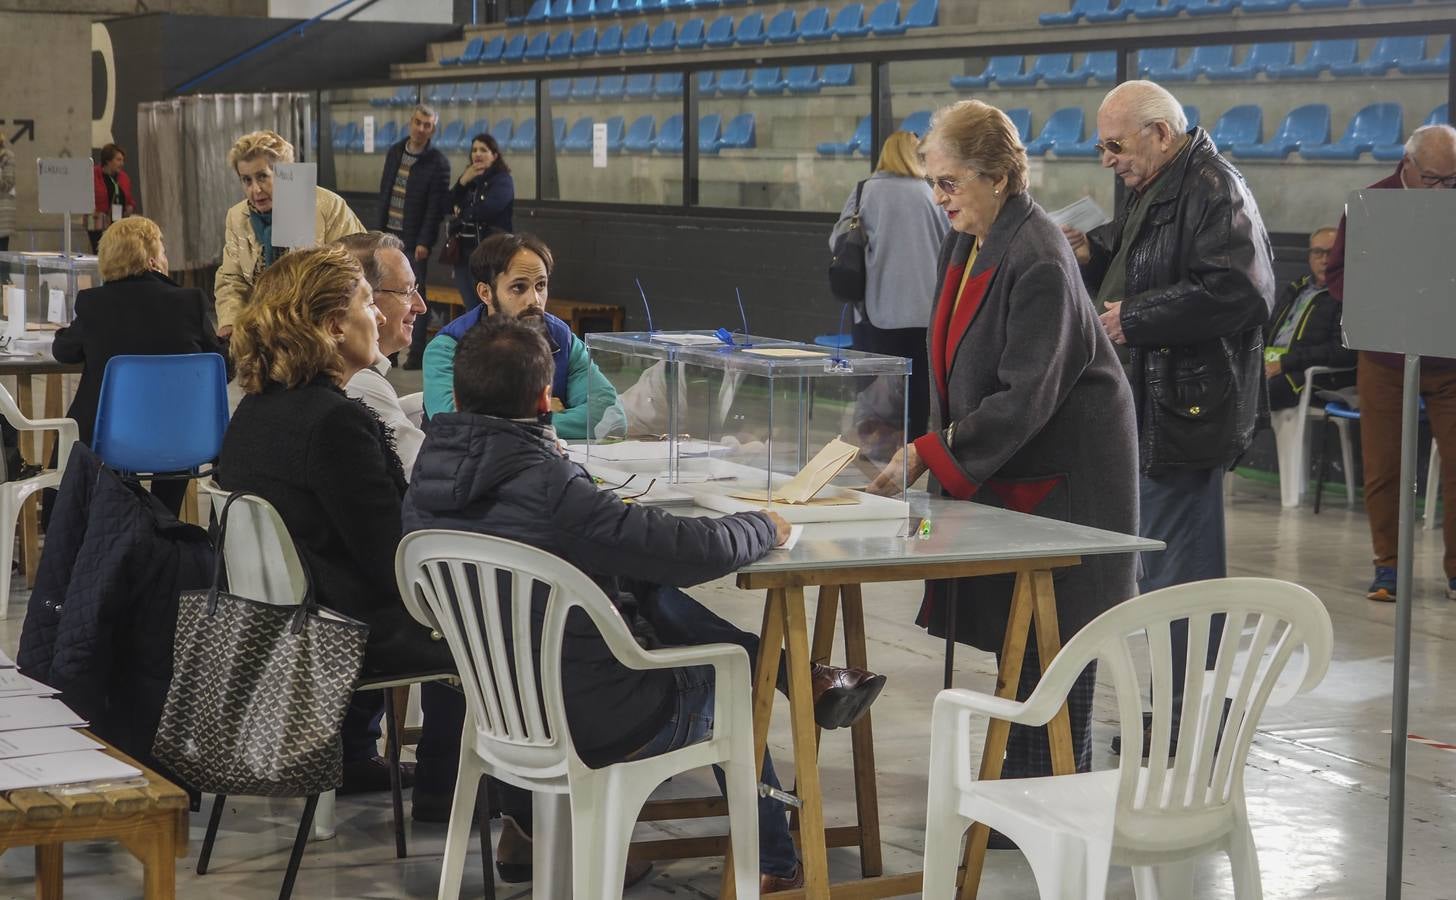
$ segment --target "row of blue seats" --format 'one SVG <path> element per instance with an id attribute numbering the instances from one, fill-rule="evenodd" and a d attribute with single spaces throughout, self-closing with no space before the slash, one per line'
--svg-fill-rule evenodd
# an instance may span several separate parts
<path id="1" fill-rule="evenodd" d="M 1184 12 L 1194 16 L 1233 14 L 1237 10 L 1250 13 L 1288 12 L 1296 8 L 1302 10 L 1324 10 L 1349 8 L 1353 0 L 1123 0 L 1115 6 L 1112 0 L 1073 0 L 1066 13 L 1046 13 L 1039 16 L 1041 25 L 1057 25 L 1074 24 L 1083 20 L 1092 23 L 1120 22 L 1134 17 L 1140 19 L 1162 19 L 1173 18 Z M 1359 0 L 1360 5 L 1370 7 L 1409 5 L 1413 0 Z"/>
<path id="2" fill-rule="evenodd" d="M 748 5 L 749 0 L 535 0 L 525 16 L 506 18 L 507 25 L 577 19 L 716 8 Z"/>
<path id="3" fill-rule="evenodd" d="M 1294 45 L 1288 42 L 1253 44 L 1243 59 L 1235 63 L 1235 49 L 1232 45 L 1199 46 L 1180 64 L 1176 47 L 1140 50 L 1134 60 L 1138 76 L 1161 82 L 1191 81 L 1201 77 L 1217 81 L 1251 80 L 1261 74 L 1274 79 L 1316 78 L 1327 71 L 1336 77 L 1383 77 L 1397 71 L 1407 75 L 1445 74 L 1450 68 L 1451 43 L 1448 37 L 1433 56 L 1427 56 L 1427 39 L 1421 36 L 1382 37 L 1363 61 L 1358 60 L 1358 41 L 1343 39 L 1314 41 L 1301 61 L 1296 62 Z M 1021 56 L 994 56 L 979 75 L 952 76 L 949 83 L 957 89 L 976 89 L 990 86 L 1023 87 L 1044 83 L 1056 86 L 1083 85 L 1090 81 L 1113 82 L 1116 76 L 1116 54 L 1110 50 L 1087 53 L 1078 66 L 1070 53 L 1043 54 L 1027 64 Z"/>
<path id="4" fill-rule="evenodd" d="M 535 82 L 527 80 L 514 81 L 426 85 L 423 100 L 433 106 L 444 106 L 452 104 L 503 102 L 535 99 Z M 387 97 L 370 98 L 371 105 L 377 107 L 407 107 L 415 105 L 421 96 L 416 85 L 399 87 L 394 94 Z"/>
<path id="5" fill-rule="evenodd" d="M 606 118 L 608 152 L 681 154 L 683 137 L 682 116 L 674 115 L 664 118 L 660 130 L 655 116 L 648 114 L 638 118 L 628 127 L 621 115 Z M 534 152 L 536 144 L 536 119 L 527 117 L 517 127 L 512 118 L 499 118 L 492 129 L 487 119 L 478 119 L 468 125 L 462 120 L 453 120 L 446 124 L 434 142 L 444 152 L 463 152 L 468 150 L 475 135 L 486 133 L 493 135 L 501 147 L 514 152 Z M 700 154 L 715 155 L 725 149 L 751 149 L 756 147 L 756 116 L 752 113 L 742 113 L 725 122 L 722 114 L 712 113 L 700 117 L 698 142 Z M 568 130 L 564 117 L 553 118 L 555 145 L 565 153 L 584 153 L 592 150 L 594 117 L 581 116 Z M 335 123 L 333 127 L 332 147 L 337 152 L 364 153 L 364 131 L 361 123 Z M 382 153 L 405 135 L 405 129 L 393 121 L 384 123 L 376 133 L 374 153 Z"/>
<path id="6" fill-rule="evenodd" d="M 679 25 L 668 19 L 651 28 L 644 21 L 626 28 L 615 24 L 600 30 L 590 25 L 574 33 L 569 27 L 553 34 L 542 30 L 529 38 L 524 34 L 471 38 L 459 56 L 441 57 L 440 66 L 481 65 L 576 58 L 723 47 L 825 41 L 835 38 L 902 35 L 910 28 L 934 27 L 937 23 L 939 0 L 916 0 L 901 19 L 900 0 L 881 0 L 866 19 L 864 3 L 850 2 L 832 16 L 827 6 L 817 6 L 805 12 L 801 22 L 793 9 L 783 9 L 766 21 L 763 12 L 749 12 L 740 21 L 728 13 L 707 24 L 700 18 L 692 18 Z"/>
<path id="7" fill-rule="evenodd" d="M 786 92 L 800 95 L 817 93 L 824 87 L 845 87 L 853 84 L 853 67 L 849 65 L 825 66 L 822 72 L 813 66 L 798 66 L 780 70 L 777 66 L 749 70 L 739 69 L 699 73 L 697 77 L 699 97 L 743 97 L 751 92 L 760 96 L 782 95 Z M 680 98 L 684 87 L 683 73 L 660 73 L 655 76 L 641 72 L 635 75 L 587 76 L 570 79 L 555 79 L 549 82 L 549 94 L 553 100 L 573 100 L 577 101 L 660 98 Z"/>
<path id="8" fill-rule="evenodd" d="M 871 120 L 869 116 L 863 116 L 859 122 L 854 132 L 847 141 L 819 143 L 816 148 L 819 155 L 829 157 L 870 156 L 872 145 Z M 911 114 L 898 123 L 896 130 L 910 132 L 921 137 L 928 131 L 932 114 L 930 110 L 921 110 Z M 1030 123 L 1030 115 L 1027 109 L 1008 110 L 1008 115 L 1021 127 L 1021 123 L 1024 118 L 1028 130 Z"/>

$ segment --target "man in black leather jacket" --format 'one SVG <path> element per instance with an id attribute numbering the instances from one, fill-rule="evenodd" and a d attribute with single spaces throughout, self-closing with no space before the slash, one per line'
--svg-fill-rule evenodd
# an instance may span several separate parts
<path id="1" fill-rule="evenodd" d="M 1110 338 L 1128 349 L 1128 371 L 1138 416 L 1140 479 L 1140 534 L 1165 541 L 1167 550 L 1143 556 L 1140 592 L 1226 575 L 1222 477 L 1251 443 L 1259 412 L 1267 407 L 1261 326 L 1268 320 L 1276 291 L 1270 242 L 1252 193 L 1240 174 L 1219 154 L 1203 128 L 1188 128 L 1184 109 L 1170 93 L 1150 81 L 1130 81 L 1109 92 L 1097 113 L 1102 166 L 1113 169 L 1128 190 L 1125 206 L 1114 221 L 1087 233 L 1067 232 Z M 1186 623 L 1174 633 L 1174 722 L 1178 722 L 1187 638 Z M 1210 637 L 1209 658 L 1214 661 L 1220 628 Z"/>

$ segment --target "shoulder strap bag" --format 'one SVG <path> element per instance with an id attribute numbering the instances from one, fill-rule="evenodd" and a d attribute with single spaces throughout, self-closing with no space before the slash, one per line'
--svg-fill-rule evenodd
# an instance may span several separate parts
<path id="1" fill-rule="evenodd" d="M 831 292 L 843 303 L 861 303 L 865 300 L 867 239 L 861 217 L 861 207 L 862 193 L 865 182 L 861 181 L 857 184 L 854 211 L 841 234 L 836 239 L 832 248 L 832 256 L 828 271 Z"/>

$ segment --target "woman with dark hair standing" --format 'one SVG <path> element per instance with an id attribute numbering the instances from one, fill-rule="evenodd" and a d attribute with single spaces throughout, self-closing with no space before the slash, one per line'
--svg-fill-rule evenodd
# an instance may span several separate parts
<path id="1" fill-rule="evenodd" d="M 452 199 L 460 243 L 460 263 L 454 266 L 454 279 L 467 312 L 480 303 L 469 267 L 465 262 L 484 238 L 494 233 L 513 232 L 514 181 L 494 136 L 485 133 L 474 136 L 471 143 L 470 162 L 452 188 Z"/>

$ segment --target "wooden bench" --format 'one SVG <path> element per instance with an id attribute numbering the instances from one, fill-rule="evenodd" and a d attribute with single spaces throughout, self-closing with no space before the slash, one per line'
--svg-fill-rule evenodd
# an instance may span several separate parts
<path id="1" fill-rule="evenodd" d="M 619 332 L 623 330 L 625 313 L 621 306 L 609 304 L 551 298 L 547 303 L 547 310 L 565 322 L 579 338 L 591 332 Z M 458 292 L 439 285 L 431 285 L 436 289 L 429 301 L 449 307 L 449 317 L 451 321 L 466 311 Z"/>

